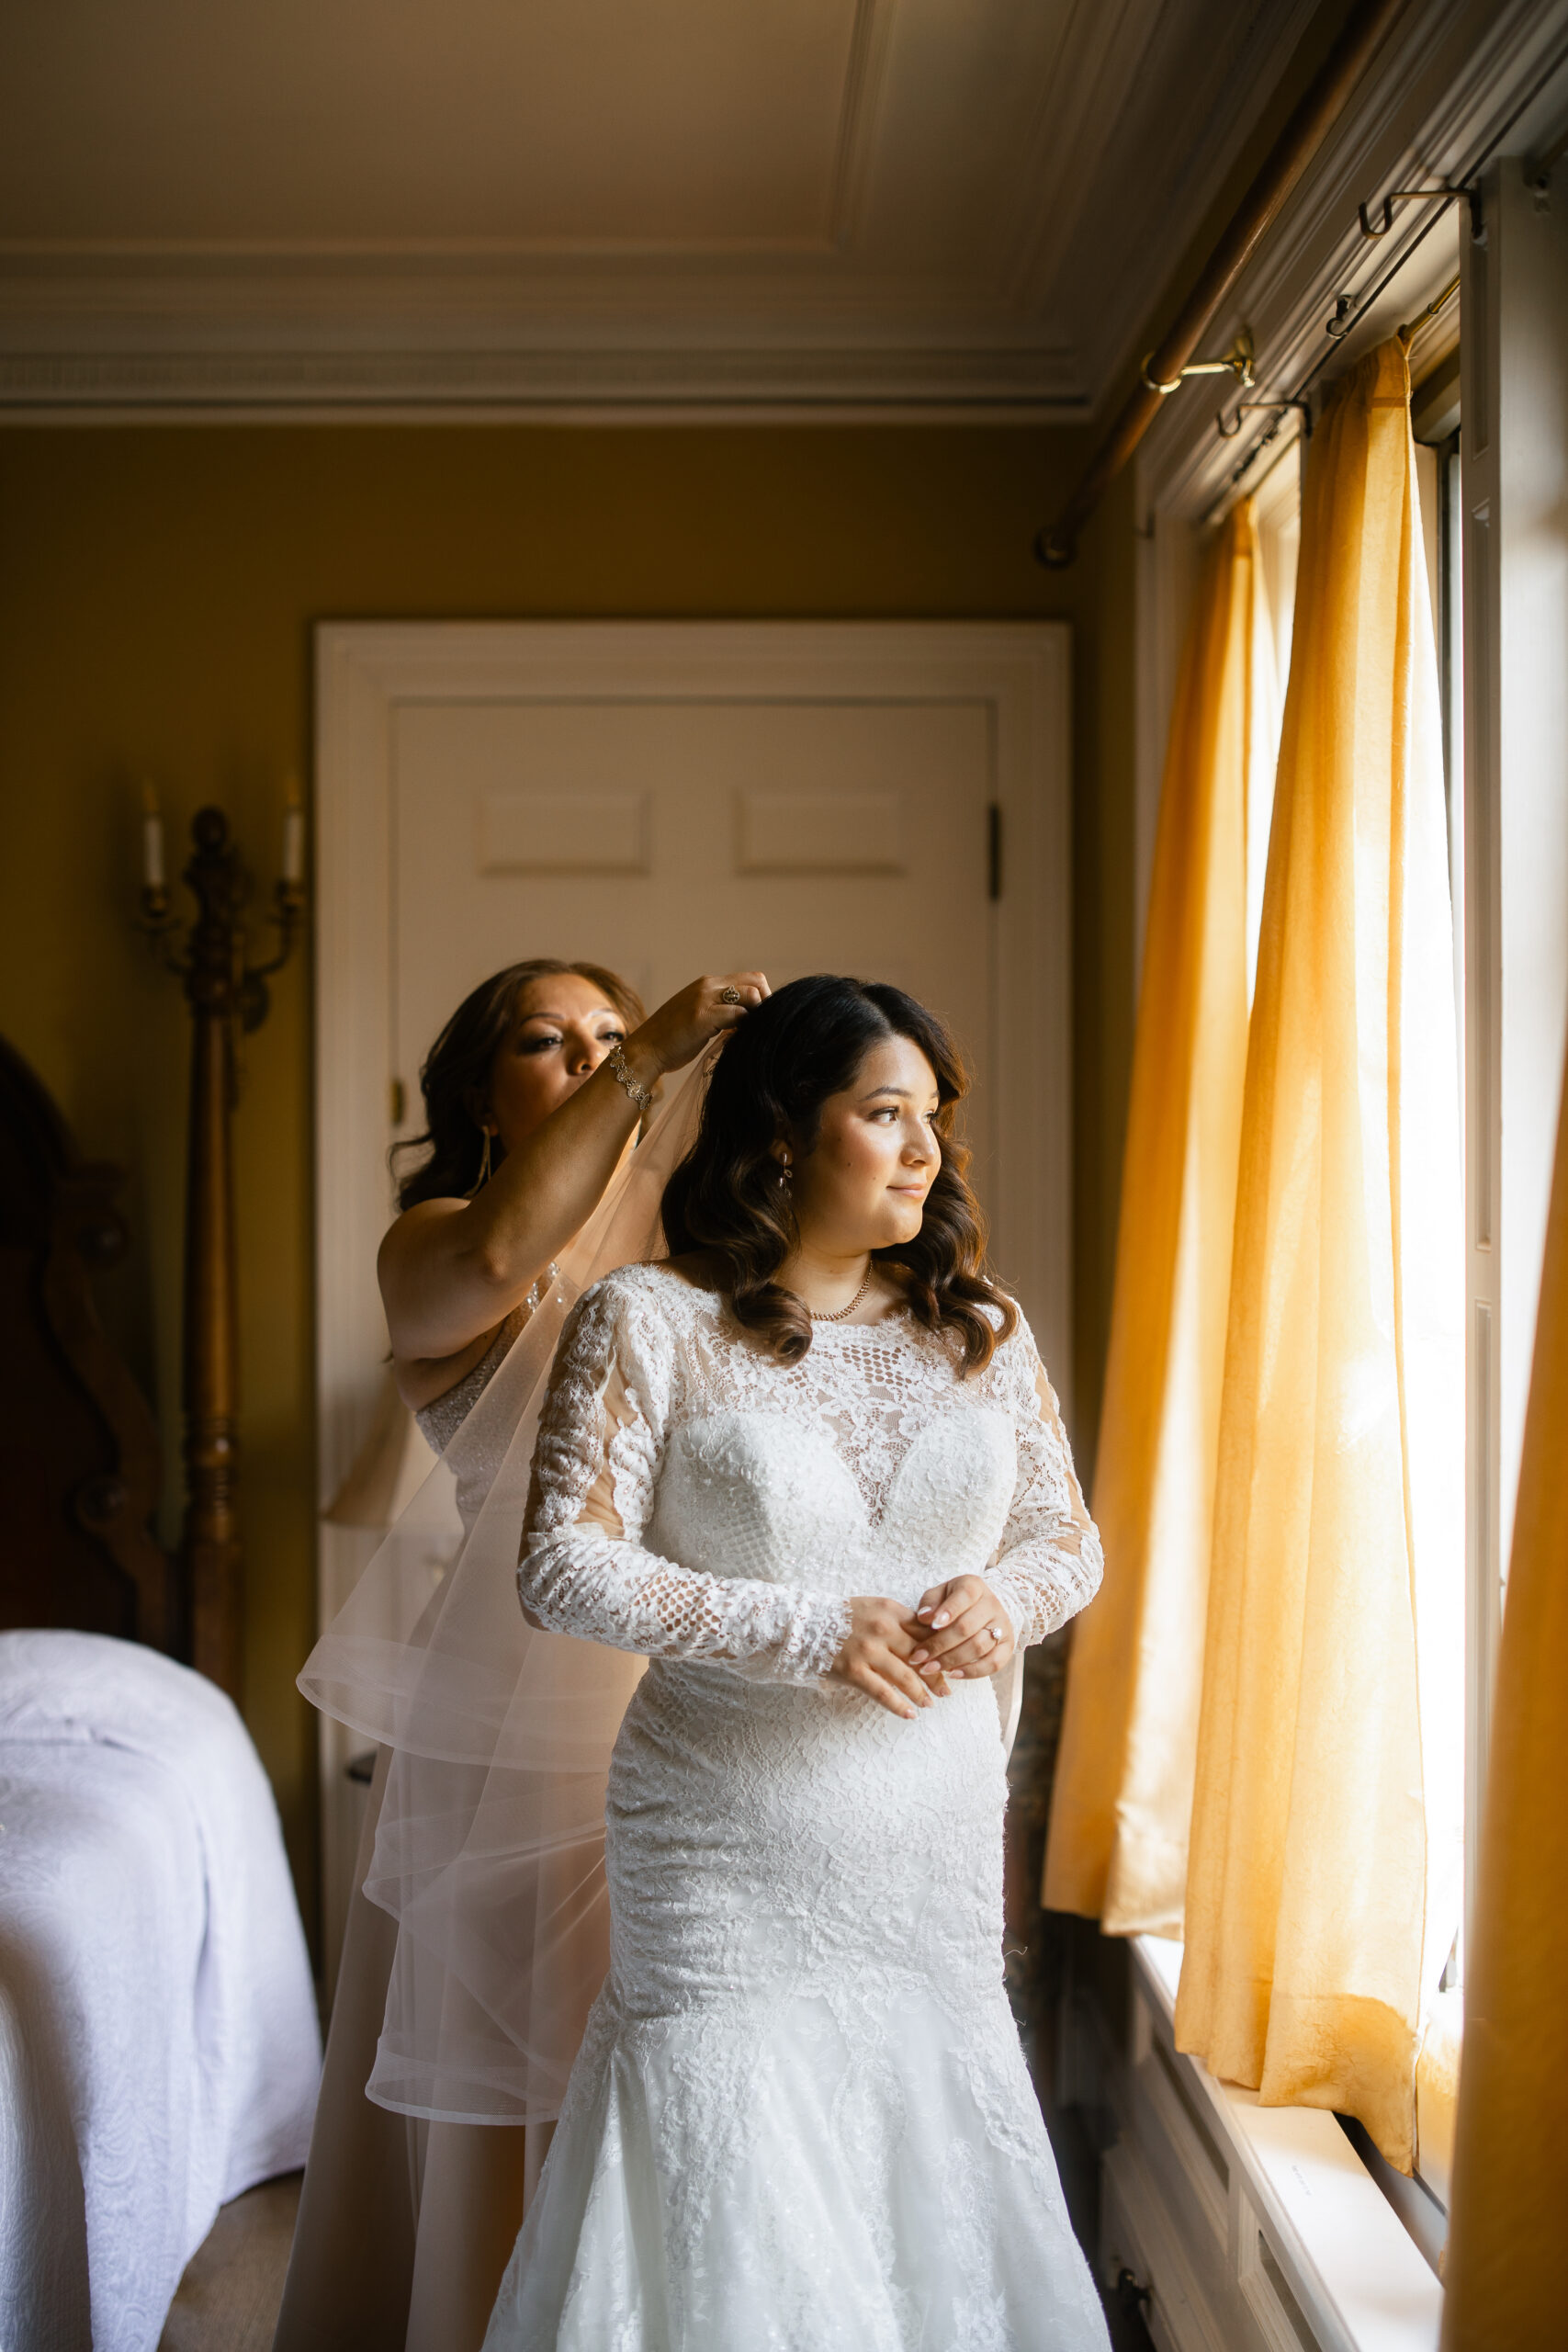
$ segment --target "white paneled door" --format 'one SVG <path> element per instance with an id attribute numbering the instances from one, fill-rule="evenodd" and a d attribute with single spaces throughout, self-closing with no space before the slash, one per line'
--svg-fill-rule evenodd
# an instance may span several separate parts
<path id="1" fill-rule="evenodd" d="M 773 984 L 822 969 L 894 980 L 942 1012 L 976 1069 L 977 1145 L 990 1107 L 989 808 L 994 795 L 989 711 L 983 701 L 520 700 L 485 704 L 417 703 L 396 711 L 390 737 L 392 1069 L 417 1132 L 419 1065 L 444 1020 L 468 988 L 502 965 L 536 954 L 587 958 L 624 972 L 652 1007 L 703 969 L 762 968 Z"/>
<path id="2" fill-rule="evenodd" d="M 322 1499 L 339 1489 L 375 1419 L 387 1345 L 373 1264 L 391 1209 L 388 1147 L 420 1129 L 418 1069 L 443 1023 L 468 989 L 502 965 L 540 954 L 616 967 L 654 1004 L 701 971 L 760 967 L 774 984 L 823 969 L 894 981 L 939 1011 L 956 1035 L 976 1080 L 968 1132 L 1000 1271 L 1027 1308 L 1068 1403 L 1067 632 L 1061 624 L 333 624 L 319 629 L 316 797 L 318 947 L 318 1324 Z M 322 1616 L 333 1613 L 366 1548 L 348 1530 L 323 1530 Z"/>

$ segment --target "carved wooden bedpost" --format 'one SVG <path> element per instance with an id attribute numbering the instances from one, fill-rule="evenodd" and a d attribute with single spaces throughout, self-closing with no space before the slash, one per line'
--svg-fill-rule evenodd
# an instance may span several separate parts
<path id="1" fill-rule="evenodd" d="M 305 900 L 301 884 L 302 814 L 292 798 L 285 820 L 284 877 L 276 886 L 273 919 L 280 932 L 279 952 L 269 963 L 248 967 L 243 913 L 253 886 L 220 809 L 205 807 L 193 820 L 194 854 L 183 875 L 199 910 L 180 955 L 163 877 L 162 820 L 150 797 L 144 841 L 143 918 L 170 967 L 181 975 L 193 1020 L 186 1222 L 183 1373 L 184 1444 L 186 1494 L 181 1555 L 191 1663 L 238 1701 L 243 1679 L 243 1564 L 239 1517 L 238 1303 L 231 1125 L 238 1090 L 235 1034 L 258 1028 L 270 1006 L 266 979 L 287 961 Z"/>
<path id="2" fill-rule="evenodd" d="M 239 997 L 236 948 L 244 879 L 221 812 L 209 807 L 194 820 L 195 853 L 184 876 L 200 909 L 188 938 L 186 986 L 193 1023 L 186 1223 L 183 1375 L 184 1438 L 186 1497 L 182 1549 L 190 1618 L 191 1663 L 238 1700 L 243 1672 L 242 1562 L 238 1512 L 238 1332 L 231 1133 L 236 1081 L 233 1040 Z"/>

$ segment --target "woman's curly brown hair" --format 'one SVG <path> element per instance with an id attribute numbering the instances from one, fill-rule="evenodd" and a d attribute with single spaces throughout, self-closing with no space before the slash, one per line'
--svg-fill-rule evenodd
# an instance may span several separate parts
<path id="1" fill-rule="evenodd" d="M 872 1257 L 904 1271 L 908 1308 L 922 1328 L 950 1333 L 961 1345 L 964 1373 L 983 1368 L 1017 1323 L 1017 1312 L 987 1272 L 984 1217 L 964 1175 L 970 1155 L 953 1133 L 954 1111 L 969 1085 L 960 1054 L 938 1018 L 894 986 L 820 974 L 781 986 L 732 1032 L 713 1072 L 696 1142 L 668 1182 L 662 1203 L 663 1229 L 671 1255 L 702 1250 L 719 1261 L 721 1283 L 738 1319 L 785 1363 L 799 1362 L 812 1344 L 812 1322 L 804 1303 L 774 1277 L 799 1240 L 790 1195 L 781 1184 L 773 1147 L 786 1136 L 802 1156 L 814 1148 L 825 1101 L 850 1087 L 868 1050 L 891 1035 L 907 1037 L 924 1054 L 935 1075 L 940 1103 L 934 1124 L 942 1154 L 918 1233 L 910 1241 L 874 1250 Z"/>

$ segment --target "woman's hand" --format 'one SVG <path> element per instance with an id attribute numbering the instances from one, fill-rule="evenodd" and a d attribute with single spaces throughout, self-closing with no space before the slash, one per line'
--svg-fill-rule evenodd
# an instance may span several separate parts
<path id="1" fill-rule="evenodd" d="M 419 1203 L 398 1218 L 381 1243 L 378 1269 L 400 1392 L 414 1408 L 442 1395 L 481 1358 L 504 1318 L 595 1210 L 621 1159 L 642 1107 L 609 1068 L 594 1064 L 536 1125 L 512 1143 L 493 1178 L 473 1196 Z M 692 1060 L 712 1038 L 737 1025 L 770 991 L 762 973 L 745 972 L 699 978 L 662 1005 L 626 1038 L 624 1049 L 630 1076 L 649 1091 L 664 1073 Z"/>
<path id="2" fill-rule="evenodd" d="M 1010 1661 L 1016 1645 L 1010 1614 L 983 1578 L 966 1574 L 926 1591 L 916 1611 L 916 1623 L 930 1630 L 909 1657 L 909 1665 L 925 1678 L 983 1679 L 998 1674 Z"/>
<path id="3" fill-rule="evenodd" d="M 656 1065 L 657 1074 L 671 1071 L 690 1062 L 713 1037 L 739 1024 L 747 1012 L 771 994 L 767 978 L 761 972 L 739 972 L 727 975 L 700 977 L 661 1005 L 626 1039 L 626 1050 L 636 1068 L 640 1054 Z"/>
<path id="4" fill-rule="evenodd" d="M 884 1597 L 860 1597 L 850 1600 L 851 1630 L 829 1669 L 829 1678 L 851 1684 L 901 1718 L 912 1719 L 919 1708 L 932 1703 L 933 1696 L 946 1696 L 947 1687 L 939 1668 L 925 1681 L 912 1669 L 911 1657 L 919 1644 L 919 1631 L 912 1625 L 905 1606 Z"/>

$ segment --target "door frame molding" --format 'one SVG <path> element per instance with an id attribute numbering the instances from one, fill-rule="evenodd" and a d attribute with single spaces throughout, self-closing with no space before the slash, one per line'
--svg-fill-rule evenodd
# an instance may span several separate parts
<path id="1" fill-rule="evenodd" d="M 317 1363 L 320 1485 L 323 1504 L 340 1487 L 372 1426 L 387 1340 L 373 1261 L 388 1217 L 390 1057 L 387 980 L 391 945 L 391 849 L 387 790 L 395 713 L 400 703 L 531 698 L 970 700 L 989 707 L 993 793 L 1001 811 L 1005 884 L 989 917 L 998 1161 L 994 1210 L 998 1262 L 1021 1295 L 1070 1415 L 1070 630 L 1065 622 L 554 622 L 322 623 L 315 630 Z"/>

